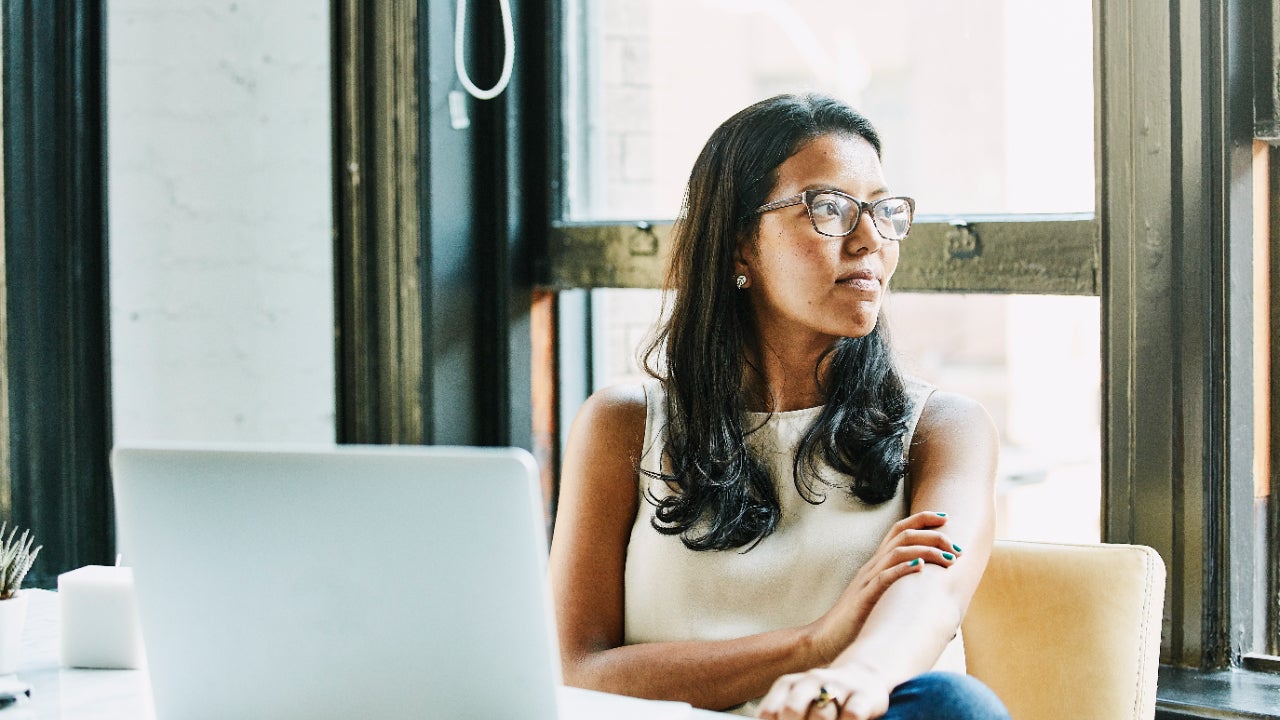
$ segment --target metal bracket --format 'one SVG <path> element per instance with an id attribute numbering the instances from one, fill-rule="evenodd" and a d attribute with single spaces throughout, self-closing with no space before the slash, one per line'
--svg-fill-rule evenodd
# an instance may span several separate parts
<path id="1" fill-rule="evenodd" d="M 951 228 L 946 235 L 946 250 L 948 258 L 959 260 L 970 259 L 980 256 L 982 251 L 981 240 L 976 230 L 963 220 L 957 220 L 950 223 Z"/>
<path id="2" fill-rule="evenodd" d="M 657 256 L 659 248 L 659 239 L 651 223 L 640 221 L 635 224 L 635 231 L 627 234 L 629 252 L 633 256 Z"/>

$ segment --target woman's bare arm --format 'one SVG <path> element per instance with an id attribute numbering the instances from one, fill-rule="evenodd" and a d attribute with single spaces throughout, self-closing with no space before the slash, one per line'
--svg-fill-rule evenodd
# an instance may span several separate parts
<path id="1" fill-rule="evenodd" d="M 964 551 L 951 567 L 925 565 L 922 572 L 900 579 L 887 589 L 872 609 L 857 637 L 828 667 L 779 679 L 761 706 L 761 718 L 804 718 L 818 689 L 825 684 L 845 707 L 839 718 L 875 718 L 884 713 L 892 687 L 931 668 L 958 627 L 988 562 L 994 531 L 994 486 L 999 439 L 989 415 L 975 402 L 951 393 L 934 393 L 921 416 L 910 455 L 911 505 L 913 512 L 926 509 L 947 512 L 946 535 Z"/>
<path id="2" fill-rule="evenodd" d="M 625 559 L 630 533 L 639 506 L 637 468 L 644 437 L 645 405 L 642 387 L 611 387 L 591 397 L 573 423 L 563 465 L 556 524 L 551 549 L 550 568 L 566 684 L 641 697 L 682 700 L 703 708 L 727 708 L 762 695 L 778 675 L 811 666 L 817 659 L 805 628 L 795 628 L 730 641 L 661 643 L 623 645 Z"/>

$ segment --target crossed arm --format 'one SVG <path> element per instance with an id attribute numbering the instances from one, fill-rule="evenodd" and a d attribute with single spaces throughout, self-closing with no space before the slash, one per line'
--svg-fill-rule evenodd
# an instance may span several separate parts
<path id="1" fill-rule="evenodd" d="M 820 686 L 827 685 L 847 709 L 841 718 L 878 718 L 893 686 L 930 668 L 953 635 L 985 567 L 992 540 L 994 475 L 997 442 L 993 425 L 979 405 L 958 396 L 935 392 L 921 417 L 910 454 L 912 486 L 911 514 L 894 528 L 830 611 L 810 624 L 729 640 L 623 645 L 625 560 L 630 532 L 639 508 L 636 468 L 644 438 L 645 402 L 641 387 L 618 386 L 595 394 L 583 407 L 573 425 L 565 457 L 550 568 L 566 684 L 642 697 L 683 700 L 701 708 L 727 708 L 769 693 L 761 707 L 761 717 L 804 718 Z"/>

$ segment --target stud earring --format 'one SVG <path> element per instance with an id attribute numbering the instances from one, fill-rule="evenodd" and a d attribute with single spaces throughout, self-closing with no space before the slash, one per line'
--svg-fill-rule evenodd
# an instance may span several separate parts
<path id="1" fill-rule="evenodd" d="M 736 276 L 735 281 L 736 286 L 739 290 L 743 289 L 747 282 L 747 278 L 744 274 L 740 274 Z"/>

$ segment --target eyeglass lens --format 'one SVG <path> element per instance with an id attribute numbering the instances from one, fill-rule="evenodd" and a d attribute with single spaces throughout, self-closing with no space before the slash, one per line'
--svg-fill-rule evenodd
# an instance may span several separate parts
<path id="1" fill-rule="evenodd" d="M 813 196 L 810 205 L 810 214 L 816 229 L 823 234 L 831 236 L 843 236 L 851 232 L 861 217 L 861 208 L 855 201 L 841 194 L 829 193 L 818 193 Z M 871 216 L 880 234 L 887 239 L 899 240 L 905 237 L 910 229 L 912 214 L 909 202 L 902 198 L 887 198 L 872 204 Z"/>

